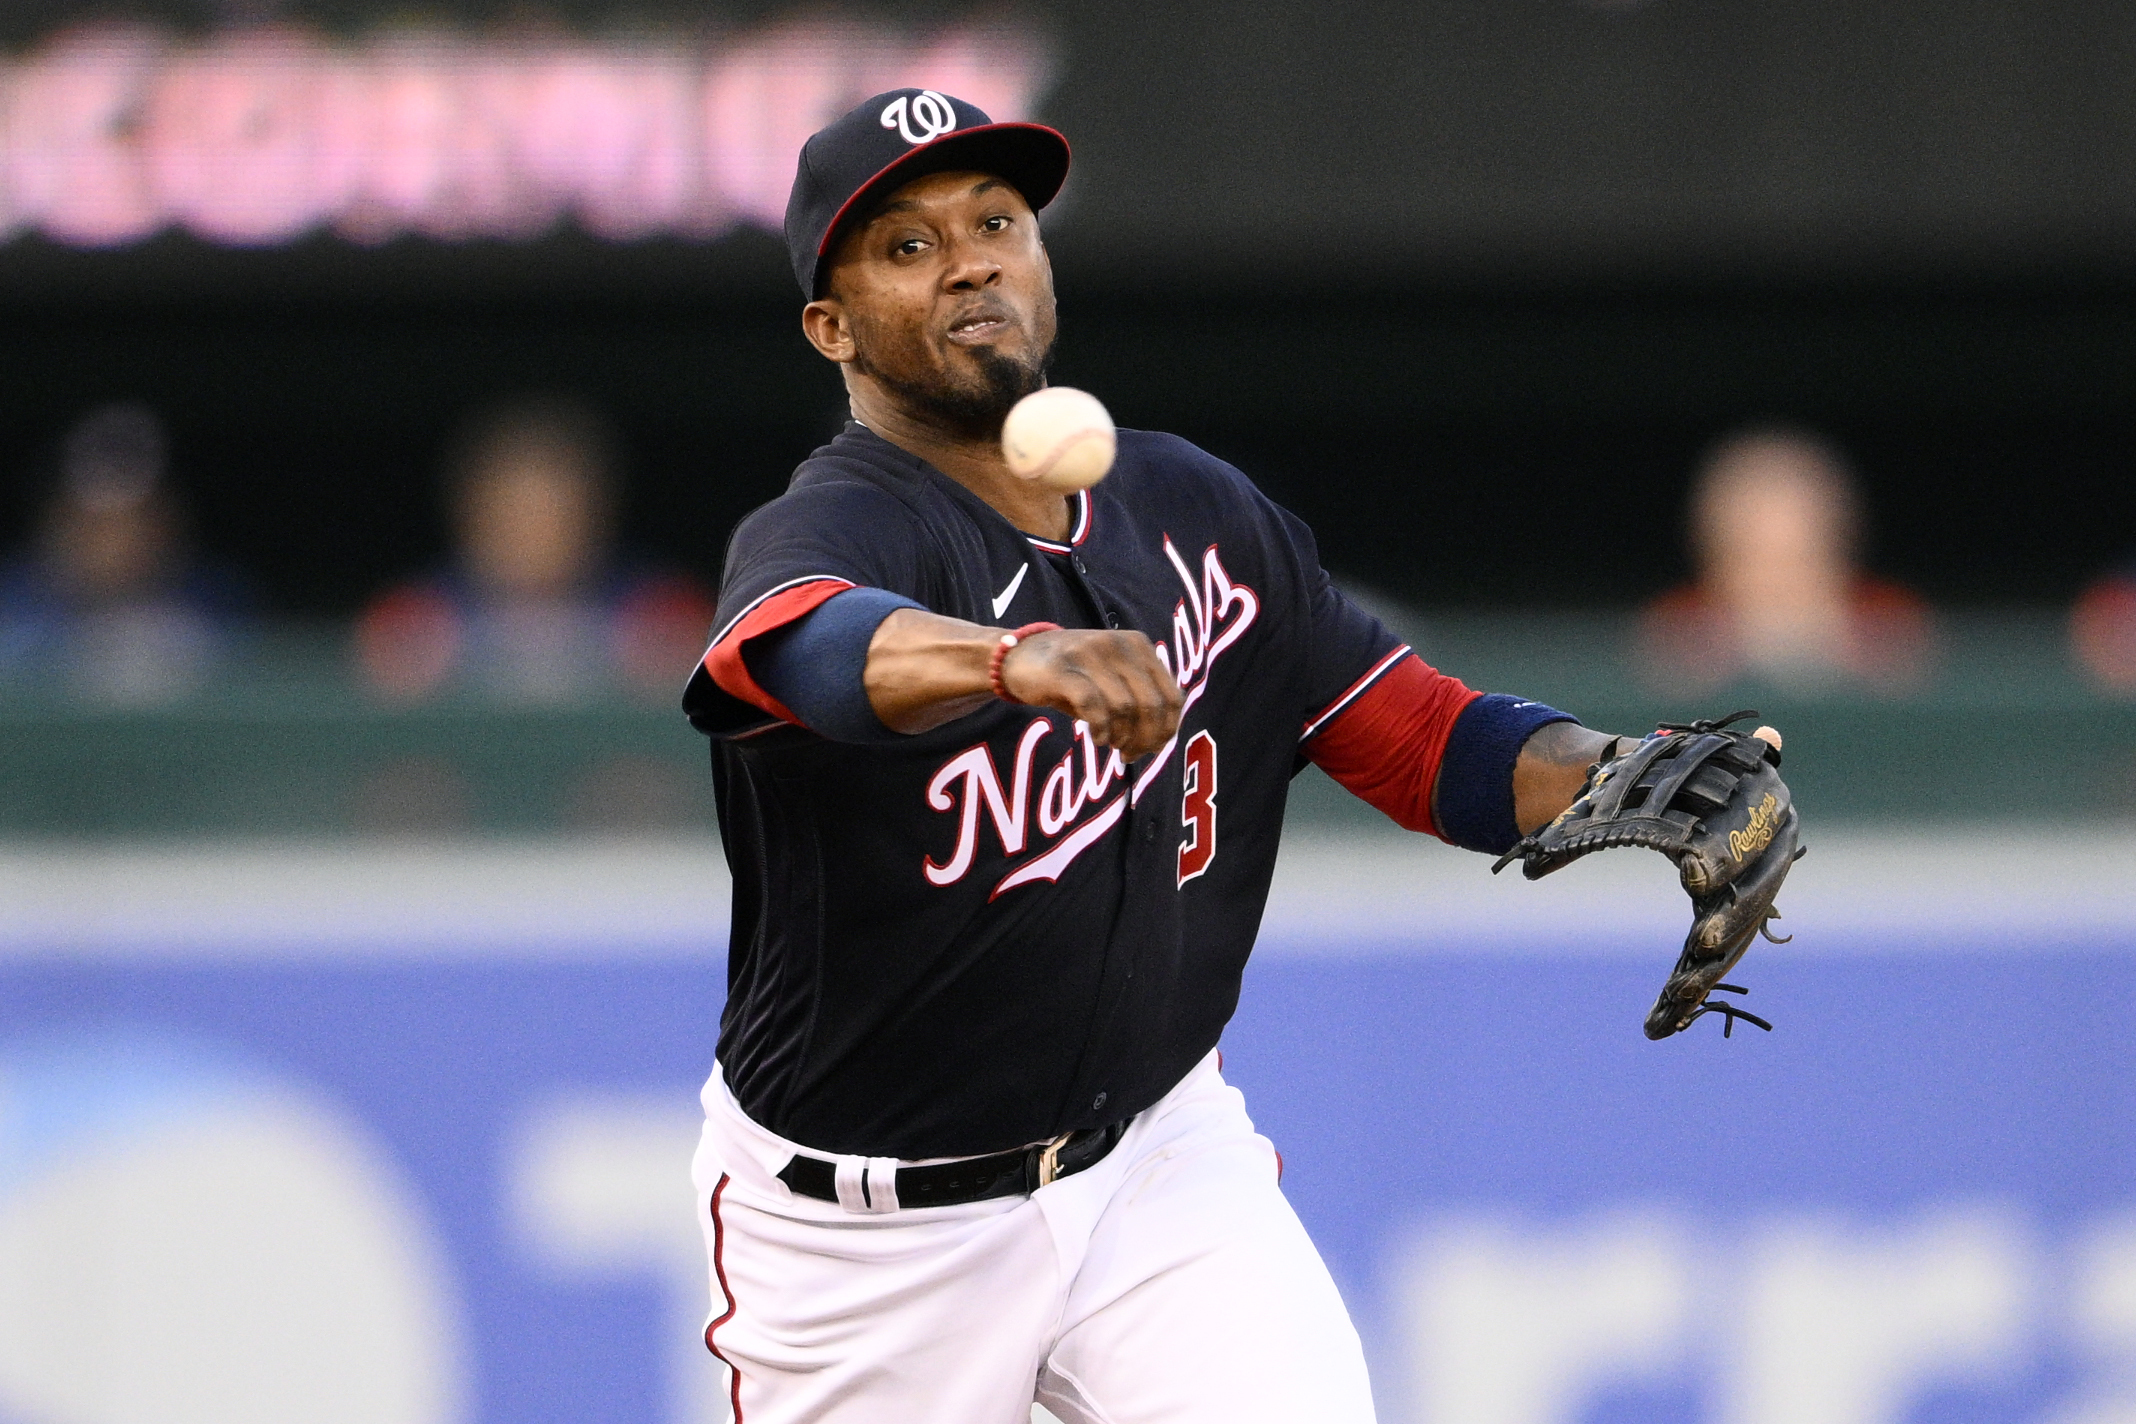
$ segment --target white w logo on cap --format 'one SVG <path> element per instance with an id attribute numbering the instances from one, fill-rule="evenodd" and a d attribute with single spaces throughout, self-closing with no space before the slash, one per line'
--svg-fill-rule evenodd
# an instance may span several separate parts
<path id="1" fill-rule="evenodd" d="M 882 111 L 879 124 L 886 128 L 895 128 L 908 144 L 921 145 L 957 127 L 954 109 L 950 100 L 937 91 L 924 90 L 914 97 L 899 96 Z"/>

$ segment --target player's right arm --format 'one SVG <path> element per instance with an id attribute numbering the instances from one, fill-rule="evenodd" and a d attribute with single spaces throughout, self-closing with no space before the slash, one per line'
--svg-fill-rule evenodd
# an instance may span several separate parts
<path id="1" fill-rule="evenodd" d="M 1177 732 L 1183 703 L 1179 686 L 1156 657 L 1150 640 L 1140 632 L 1060 629 L 1028 635 L 1008 650 L 1000 667 L 1002 686 L 1018 701 L 1059 711 L 1086 722 L 1098 744 L 1115 748 L 1130 761 L 1160 749 Z M 863 683 L 872 710 L 885 727 L 902 734 L 922 733 L 975 710 L 995 695 L 988 670 L 1004 631 L 912 608 L 900 608 L 881 620 L 867 646 Z"/>
<path id="2" fill-rule="evenodd" d="M 748 735 L 772 721 L 805 727 L 832 741 L 881 745 L 933 729 L 978 709 L 996 694 L 988 670 L 1005 630 L 932 613 L 925 605 L 936 542 L 901 502 L 861 481 L 835 478 L 797 486 L 743 522 L 730 547 L 717 630 L 684 696 L 693 724 L 712 735 Z M 1182 694 L 1140 632 L 1070 629 L 1034 634 L 1006 652 L 1000 668 L 1004 689 L 1013 700 L 1058 711 L 1089 723 L 1094 740 L 1133 759 L 1160 749 L 1178 728 Z"/>

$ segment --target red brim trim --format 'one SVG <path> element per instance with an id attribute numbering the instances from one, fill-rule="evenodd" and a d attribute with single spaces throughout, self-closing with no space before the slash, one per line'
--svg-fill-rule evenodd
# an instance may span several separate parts
<path id="1" fill-rule="evenodd" d="M 854 587 L 850 581 L 825 576 L 773 591 L 732 621 L 703 656 L 702 666 L 721 689 L 787 723 L 803 725 L 795 714 L 755 682 L 741 653 L 747 641 L 800 619 L 831 598 Z"/>
<path id="2" fill-rule="evenodd" d="M 1022 132 L 1049 137 L 1060 145 L 1060 171 L 1051 190 L 1040 194 L 1016 185 L 1035 211 L 1042 209 L 1059 193 L 1072 158 L 1065 135 L 1050 127 L 1033 123 L 1003 122 L 957 130 L 902 154 L 870 177 L 837 209 L 819 242 L 811 275 L 812 286 L 820 290 L 822 263 L 854 210 L 883 188 L 885 181 L 920 161 L 963 146 L 962 141 L 970 137 L 1011 132 Z M 949 164 L 931 171 L 948 171 L 956 165 Z"/>

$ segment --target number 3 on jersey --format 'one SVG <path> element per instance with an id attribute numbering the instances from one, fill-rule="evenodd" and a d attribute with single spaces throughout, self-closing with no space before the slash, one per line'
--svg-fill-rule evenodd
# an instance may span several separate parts
<path id="1" fill-rule="evenodd" d="M 1196 732 L 1186 745 L 1183 763 L 1182 823 L 1186 834 L 1180 845 L 1177 862 L 1177 884 L 1181 886 L 1204 873 L 1215 858 L 1216 846 L 1217 745 L 1207 730 Z"/>

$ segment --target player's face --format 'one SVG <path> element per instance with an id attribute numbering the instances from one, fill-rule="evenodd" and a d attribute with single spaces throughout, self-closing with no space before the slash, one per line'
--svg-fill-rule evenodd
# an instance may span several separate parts
<path id="1" fill-rule="evenodd" d="M 898 189 L 881 209 L 841 241 L 831 269 L 828 300 L 810 306 L 830 320 L 807 319 L 808 331 L 818 347 L 937 420 L 973 435 L 994 436 L 1010 405 L 1041 386 L 1057 330 L 1051 270 L 1032 210 L 1013 186 L 987 174 L 964 172 L 929 175 Z"/>

